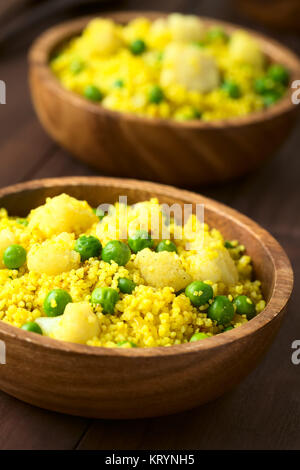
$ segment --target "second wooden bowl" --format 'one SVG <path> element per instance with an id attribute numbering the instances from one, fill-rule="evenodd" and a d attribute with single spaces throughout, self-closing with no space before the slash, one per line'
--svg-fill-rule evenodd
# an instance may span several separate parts
<path id="1" fill-rule="evenodd" d="M 32 208 L 44 203 L 46 197 L 66 192 L 75 197 L 87 200 L 94 208 L 100 203 L 114 203 L 120 195 L 127 195 L 129 204 L 155 197 L 162 203 L 171 204 L 205 204 L 205 221 L 222 231 L 227 239 L 237 239 L 245 245 L 254 263 L 255 274 L 262 282 L 263 292 L 268 303 L 264 311 L 247 323 L 235 329 L 201 341 L 168 347 L 123 349 L 95 347 L 61 342 L 19 329 L 0 321 L 0 339 L 6 343 L 6 365 L 0 365 L 0 389 L 24 401 L 48 409 L 66 413 L 91 417 L 112 418 L 137 418 L 163 415 L 185 410 L 214 399 L 238 384 L 257 364 L 270 345 L 280 326 L 293 284 L 293 276 L 290 264 L 284 251 L 272 236 L 248 218 L 221 204 L 193 193 L 157 184 L 128 180 L 76 177 L 33 181 L 6 188 L 0 190 L 0 207 L 6 207 L 11 215 L 26 216 Z"/>
<path id="2" fill-rule="evenodd" d="M 269 109 L 243 117 L 214 122 L 177 122 L 170 120 L 142 118 L 126 113 L 113 112 L 90 102 L 78 95 L 64 89 L 49 69 L 49 59 L 53 51 L 66 40 L 80 33 L 91 18 L 83 18 L 56 26 L 45 33 L 34 43 L 29 54 L 31 92 L 36 111 L 44 127 L 53 138 L 77 157 L 100 170 L 103 174 L 132 177 L 188 186 L 225 180 L 242 175 L 256 168 L 275 152 L 288 136 L 296 117 L 296 106 L 291 101 L 292 90 L 289 90 L 286 97 Z M 257 39 L 266 55 L 273 61 L 284 64 L 290 71 L 292 81 L 300 78 L 300 61 L 291 51 L 271 39 L 251 31 L 252 35 Z M 146 16 L 153 19 L 164 15 L 161 13 L 131 12 L 106 15 L 118 22 L 125 23 L 138 16 Z M 202 18 L 206 25 L 216 24 L 221 26 L 228 32 L 235 30 L 238 26 L 206 18 Z"/>

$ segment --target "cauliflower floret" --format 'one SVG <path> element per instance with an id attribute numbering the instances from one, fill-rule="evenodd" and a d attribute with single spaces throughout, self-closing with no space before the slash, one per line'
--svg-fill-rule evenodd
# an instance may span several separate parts
<path id="1" fill-rule="evenodd" d="M 83 35 L 86 40 L 89 44 L 89 48 L 94 52 L 103 55 L 112 55 L 122 46 L 122 42 L 119 31 L 118 26 L 111 22 L 113 21 L 97 18 L 90 22 L 85 30 Z"/>
<path id="2" fill-rule="evenodd" d="M 176 293 L 187 286 L 192 281 L 191 277 L 184 269 L 180 259 L 176 253 L 164 251 L 157 253 L 153 252 L 148 248 L 139 251 L 134 262 L 139 269 L 143 278 L 148 285 L 159 288 L 168 287 L 172 287 Z"/>
<path id="3" fill-rule="evenodd" d="M 35 320 L 36 322 L 41 328 L 44 335 L 49 336 L 55 339 L 71 342 L 84 344 L 89 340 L 99 335 L 100 331 L 99 321 L 88 302 L 81 302 L 77 303 L 68 303 L 62 316 L 54 317 L 42 317 Z"/>
<path id="4" fill-rule="evenodd" d="M 5 266 L 3 262 L 3 255 L 6 249 L 11 245 L 17 243 L 17 240 L 15 234 L 13 233 L 8 229 L 2 229 L 0 233 L 0 268 L 5 268 Z"/>
<path id="5" fill-rule="evenodd" d="M 78 268 L 80 264 L 80 254 L 73 250 L 74 242 L 74 238 L 71 234 L 63 233 L 51 239 L 47 240 L 40 244 L 33 245 L 29 251 L 27 257 L 27 263 L 29 271 L 34 271 L 40 273 L 45 273 L 49 275 L 55 275 Z"/>
<path id="6" fill-rule="evenodd" d="M 238 283 L 238 274 L 236 266 L 229 253 L 225 248 L 220 249 L 214 248 L 204 248 L 199 250 L 197 254 L 193 254 L 190 258 L 189 267 L 188 271 L 194 280 L 200 280 L 202 281 L 209 280 L 213 282 L 222 282 L 227 285 Z"/>
<path id="7" fill-rule="evenodd" d="M 62 318 L 63 315 L 59 316 L 53 317 L 41 317 L 36 319 L 35 321 L 40 327 L 42 331 L 43 335 L 48 336 L 50 337 L 61 322 Z"/>
<path id="8" fill-rule="evenodd" d="M 229 45 L 229 54 L 232 60 L 235 62 L 248 64 L 256 68 L 262 68 L 264 64 L 264 56 L 259 44 L 248 33 L 239 30 L 233 33 Z"/>
<path id="9" fill-rule="evenodd" d="M 173 13 L 168 16 L 167 22 L 167 26 L 170 30 L 173 41 L 194 41 L 201 40 L 205 34 L 205 30 L 203 22 L 196 16 L 192 15 L 184 15 L 177 13 Z"/>
<path id="10" fill-rule="evenodd" d="M 29 229 L 38 228 L 44 237 L 48 238 L 54 235 L 64 232 L 74 232 L 77 234 L 84 232 L 94 223 L 98 221 L 97 217 L 93 212 L 91 208 L 86 201 L 80 201 L 64 193 L 52 198 L 47 198 L 46 203 L 31 211 L 29 215 Z"/>
<path id="11" fill-rule="evenodd" d="M 162 86 L 165 87 L 178 84 L 183 86 L 188 90 L 194 90 L 203 93 L 210 91 L 219 86 L 220 78 L 219 71 L 215 59 L 204 51 L 192 45 L 176 44 L 173 43 L 166 47 L 163 65 L 160 80 Z"/>

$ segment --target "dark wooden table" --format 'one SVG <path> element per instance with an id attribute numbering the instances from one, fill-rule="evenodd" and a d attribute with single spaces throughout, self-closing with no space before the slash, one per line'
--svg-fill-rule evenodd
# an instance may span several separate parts
<path id="1" fill-rule="evenodd" d="M 300 338 L 300 297 L 298 283 L 300 272 L 300 160 L 299 152 L 300 144 L 300 122 L 284 146 L 266 166 L 247 178 L 216 187 L 197 187 L 197 191 L 228 204 L 250 216 L 267 229 L 282 243 L 292 261 L 296 277 L 295 287 L 286 320 L 272 347 L 258 368 L 235 390 L 214 402 L 184 413 L 167 417 L 135 421 L 92 420 L 62 415 L 34 408 L 0 392 L 0 449 L 224 449 L 300 449 L 300 367 L 291 363 L 291 342 Z M 21 38 L 16 38 L 11 47 L 0 59 L 0 78 L 7 83 L 7 105 L 0 105 L 0 157 L 1 161 L 0 182 L 2 186 L 35 178 L 71 175 L 94 175 L 95 171 L 80 164 L 48 138 L 42 129 L 33 111 L 28 91 L 26 55 L 29 44 L 41 29 L 77 12 L 65 12 L 23 33 Z M 160 9 L 193 12 L 231 20 L 263 30 L 238 14 L 230 2 L 213 0 L 175 1 L 135 1 L 122 2 L 122 8 L 135 9 Z M 300 38 L 293 34 L 282 33 L 276 37 L 299 53 L 300 47 Z"/>

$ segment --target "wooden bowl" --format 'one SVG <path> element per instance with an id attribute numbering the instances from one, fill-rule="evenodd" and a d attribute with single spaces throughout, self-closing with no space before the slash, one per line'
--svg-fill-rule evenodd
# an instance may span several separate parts
<path id="1" fill-rule="evenodd" d="M 64 23 L 47 31 L 33 44 L 29 56 L 31 93 L 37 113 L 44 127 L 54 139 L 80 159 L 100 170 L 103 174 L 132 177 L 188 186 L 225 180 L 244 174 L 256 168 L 278 149 L 288 135 L 296 118 L 296 106 L 291 101 L 292 89 L 274 107 L 242 117 L 213 122 L 178 122 L 170 120 L 144 118 L 131 114 L 111 111 L 90 102 L 78 95 L 64 89 L 49 68 L 49 57 L 64 41 L 80 33 L 91 18 L 90 17 Z M 300 61 L 292 52 L 278 43 L 255 32 L 249 31 L 259 42 L 265 54 L 272 60 L 284 64 L 290 71 L 292 80 L 300 78 Z M 131 12 L 105 15 L 120 23 L 125 23 L 134 18 L 142 15 L 154 19 L 164 14 L 160 13 Z M 202 18 L 206 25 L 216 24 L 221 26 L 228 32 L 233 32 L 238 26 L 206 18 Z"/>
<path id="2" fill-rule="evenodd" d="M 127 195 L 129 204 L 156 196 L 163 203 L 171 204 L 204 203 L 206 222 L 218 228 L 229 239 L 235 238 L 245 245 L 253 260 L 256 277 L 261 279 L 264 295 L 268 302 L 264 311 L 247 323 L 235 329 L 202 341 L 167 347 L 122 349 L 94 347 L 58 341 L 19 329 L 0 321 L 0 339 L 6 342 L 7 365 L 0 365 L 0 389 L 26 402 L 45 408 L 65 413 L 91 417 L 112 418 L 137 418 L 163 415 L 185 410 L 214 399 L 233 387 L 254 368 L 271 343 L 280 326 L 293 285 L 293 273 L 288 259 L 282 248 L 271 235 L 251 220 L 232 209 L 200 195 L 166 186 L 141 181 L 91 177 L 73 177 L 32 181 L 0 189 L 0 207 L 6 207 L 11 214 L 26 216 L 30 209 L 44 203 L 45 197 L 57 195 L 64 191 L 73 196 L 88 200 L 93 207 L 101 202 L 114 203 L 120 195 Z"/>

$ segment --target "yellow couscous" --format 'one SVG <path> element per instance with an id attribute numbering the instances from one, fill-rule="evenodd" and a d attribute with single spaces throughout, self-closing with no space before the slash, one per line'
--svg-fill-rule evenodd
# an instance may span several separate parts
<path id="1" fill-rule="evenodd" d="M 260 44 L 248 33 L 242 30 L 237 30 L 228 35 L 220 26 L 208 27 L 196 16 L 173 13 L 166 17 L 151 21 L 146 18 L 136 18 L 124 26 L 107 19 L 97 18 L 89 22 L 81 35 L 72 39 L 51 57 L 51 69 L 65 88 L 109 109 L 151 117 L 170 118 L 178 120 L 191 120 L 200 119 L 208 121 L 246 115 L 272 105 L 282 97 L 286 90 L 289 80 L 289 72 L 281 64 L 271 64 L 261 49 Z"/>
<path id="2" fill-rule="evenodd" d="M 31 211 L 26 219 L 10 218 L 5 209 L 0 209 L 0 253 L 1 265 L 0 320 L 20 328 L 60 340 L 96 346 L 113 347 L 143 347 L 166 346 L 204 339 L 239 326 L 263 310 L 265 305 L 259 280 L 253 280 L 251 260 L 238 241 L 225 241 L 220 232 L 191 215 L 184 225 L 175 222 L 174 217 L 168 217 L 156 198 L 130 206 L 117 202 L 106 211 L 91 208 L 86 201 L 80 201 L 66 194 L 46 199 L 45 204 Z"/>

